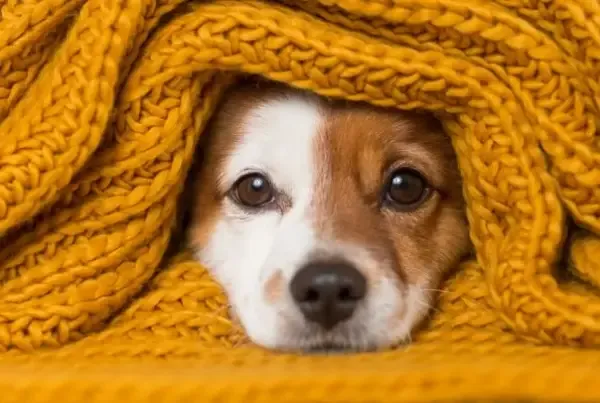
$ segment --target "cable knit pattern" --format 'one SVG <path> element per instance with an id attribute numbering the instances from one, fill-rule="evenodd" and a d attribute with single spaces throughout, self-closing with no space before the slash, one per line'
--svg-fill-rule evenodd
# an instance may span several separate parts
<path id="1" fill-rule="evenodd" d="M 0 391 L 12 401 L 30 402 L 73 401 L 147 402 L 286 401 L 316 402 L 518 400 L 600 401 L 596 378 L 600 363 L 600 296 L 600 142 L 595 130 L 600 116 L 600 4 L 595 0 L 209 0 L 0 0 Z M 222 93 L 239 73 L 252 73 L 329 96 L 406 109 L 426 109 L 440 114 L 458 155 L 476 258 L 463 264 L 457 275 L 449 280 L 429 324 L 407 348 L 369 354 L 328 357 L 275 354 L 250 345 L 238 325 L 227 316 L 227 299 L 208 273 L 184 251 L 171 260 L 163 260 L 176 218 L 177 202 L 198 141 Z M 586 230 L 565 245 L 568 218 Z"/>

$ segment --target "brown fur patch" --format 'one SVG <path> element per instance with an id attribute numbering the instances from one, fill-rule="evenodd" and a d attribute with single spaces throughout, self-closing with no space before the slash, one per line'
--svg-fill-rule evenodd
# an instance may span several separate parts
<path id="1" fill-rule="evenodd" d="M 277 270 L 266 282 L 264 288 L 266 301 L 274 305 L 283 295 L 286 284 L 284 283 L 285 279 L 281 270 Z"/>
<path id="2" fill-rule="evenodd" d="M 345 242 L 367 248 L 381 265 L 376 275 L 387 276 L 383 262 L 391 262 L 402 281 L 409 283 L 426 283 L 434 286 L 448 269 L 456 265 L 467 249 L 469 243 L 466 218 L 464 214 L 461 181 L 450 139 L 444 133 L 439 122 L 429 115 L 387 110 L 363 104 L 340 102 L 323 103 L 324 120 L 315 149 L 319 163 L 315 205 L 315 225 L 322 238 Z M 415 169 L 425 177 L 433 189 L 432 196 L 414 211 L 404 212 L 382 207 L 381 202 L 388 176 L 396 169 L 402 167 Z M 375 273 L 366 273 L 370 278 Z"/>

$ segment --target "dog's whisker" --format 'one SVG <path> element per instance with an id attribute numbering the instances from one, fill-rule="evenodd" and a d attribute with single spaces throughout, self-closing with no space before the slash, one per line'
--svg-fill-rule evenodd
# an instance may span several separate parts
<path id="1" fill-rule="evenodd" d="M 433 288 L 422 288 L 422 290 L 427 291 L 431 291 L 441 293 L 447 294 L 445 293 L 450 293 L 450 291 L 445 289 Z"/>

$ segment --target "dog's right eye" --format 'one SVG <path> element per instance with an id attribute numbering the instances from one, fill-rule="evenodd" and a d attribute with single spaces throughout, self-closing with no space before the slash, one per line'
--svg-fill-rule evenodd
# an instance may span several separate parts
<path id="1" fill-rule="evenodd" d="M 274 196 L 273 188 L 267 178 L 263 175 L 257 173 L 253 173 L 244 176 L 237 180 L 233 188 L 233 194 L 237 202 L 247 207 L 257 208 L 271 201 Z"/>

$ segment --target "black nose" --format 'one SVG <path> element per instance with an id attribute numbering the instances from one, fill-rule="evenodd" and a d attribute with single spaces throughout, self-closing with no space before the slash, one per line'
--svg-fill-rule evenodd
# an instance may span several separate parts
<path id="1" fill-rule="evenodd" d="M 357 305 L 365 296 L 367 289 L 366 279 L 356 268 L 346 262 L 314 262 L 303 266 L 293 278 L 290 284 L 291 293 L 296 303 L 306 319 L 317 323 L 325 329 L 329 330 L 339 323 L 351 317 Z"/>

